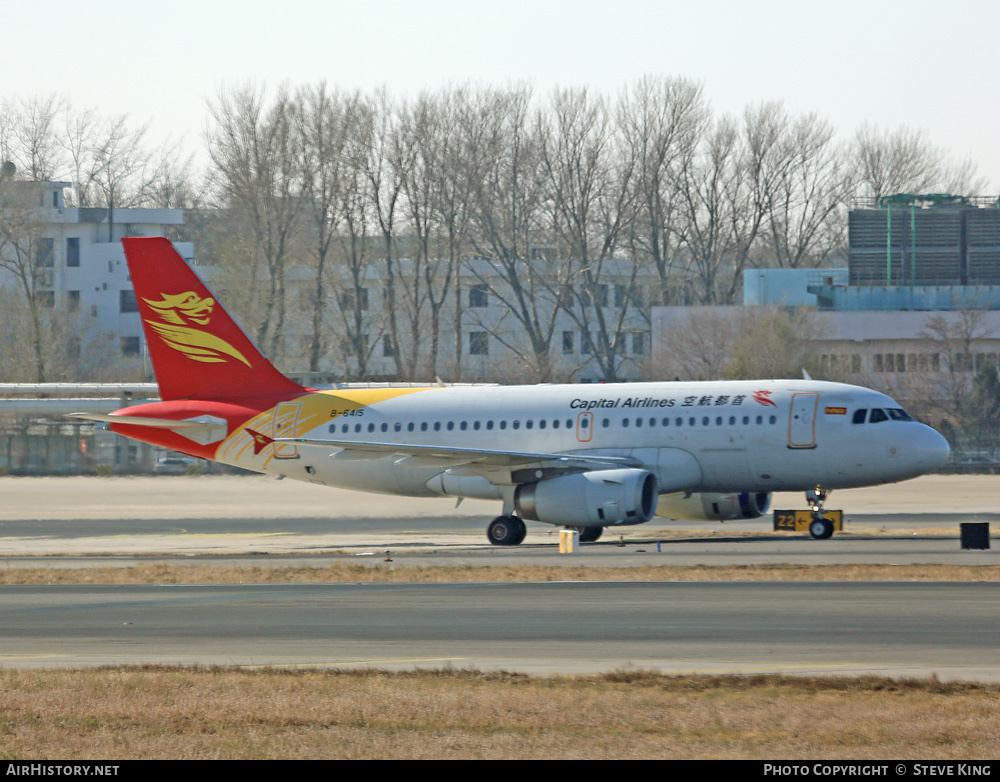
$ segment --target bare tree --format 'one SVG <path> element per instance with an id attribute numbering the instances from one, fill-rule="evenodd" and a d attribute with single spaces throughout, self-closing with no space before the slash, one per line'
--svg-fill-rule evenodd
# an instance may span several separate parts
<path id="1" fill-rule="evenodd" d="M 858 179 L 867 184 L 875 198 L 898 192 L 925 192 L 940 179 L 940 151 L 929 142 L 925 132 L 903 127 L 892 133 L 865 123 L 856 132 L 854 140 L 854 156 Z"/>
<path id="2" fill-rule="evenodd" d="M 4 312 L 9 333 L 17 333 L 17 341 L 28 347 L 34 382 L 46 382 L 53 379 L 51 346 L 52 342 L 53 311 L 56 307 L 53 285 L 54 250 L 53 239 L 42 237 L 44 216 L 40 201 L 40 190 L 36 183 L 28 181 L 17 181 L 4 176 L 0 181 L 0 268 L 12 276 L 22 307 L 21 328 L 16 327 L 18 307 L 13 305 Z"/>
<path id="3" fill-rule="evenodd" d="M 709 308 L 675 308 L 675 315 L 666 332 L 661 332 L 657 352 L 654 358 L 662 377 L 679 380 L 696 380 L 700 381 L 721 379 L 724 371 L 731 359 L 731 346 L 736 335 L 735 308 L 727 307 Z"/>
<path id="4" fill-rule="evenodd" d="M 488 273 L 478 273 L 478 266 L 470 267 L 515 322 L 524 338 L 508 345 L 530 369 L 532 375 L 538 382 L 548 382 L 554 377 L 550 347 L 557 320 L 559 304 L 551 295 L 551 272 L 541 240 L 542 201 L 544 196 L 539 141 L 528 126 L 531 91 L 527 86 L 515 86 L 505 90 L 492 91 L 483 106 L 488 129 L 483 134 L 484 166 L 481 177 L 473 183 L 471 241 L 478 255 L 488 262 Z M 491 331 L 498 339 L 503 339 L 501 330 Z"/>
<path id="5" fill-rule="evenodd" d="M 405 180 L 416 154 L 415 138 L 402 125 L 400 114 L 387 92 L 382 88 L 364 104 L 357 123 L 357 140 L 362 168 L 369 192 L 371 209 L 382 238 L 382 262 L 384 270 L 384 305 L 387 316 L 386 352 L 391 353 L 399 378 L 409 380 L 414 377 L 416 366 L 416 351 L 409 346 L 415 346 L 419 338 L 419 315 L 422 304 L 422 283 L 419 275 L 403 276 L 397 251 L 397 230 L 402 217 Z M 404 320 L 410 327 L 404 341 Z"/>
<path id="6" fill-rule="evenodd" d="M 552 231 L 566 255 L 566 271 L 545 278 L 555 297 L 572 298 L 572 305 L 564 308 L 588 340 L 602 376 L 612 382 L 617 380 L 625 341 L 627 316 L 635 290 L 637 264 L 629 263 L 628 282 L 619 285 L 617 302 L 608 297 L 619 278 L 608 273 L 611 266 L 616 272 L 622 264 L 612 261 L 619 237 L 633 223 L 637 193 L 631 182 L 636 168 L 636 150 L 628 144 L 617 144 L 606 100 L 591 98 L 585 89 L 557 91 L 552 95 L 551 118 L 539 116 L 538 127 L 542 167 L 546 181 Z"/>
<path id="7" fill-rule="evenodd" d="M 209 106 L 215 125 L 207 140 L 217 185 L 227 207 L 242 219 L 254 240 L 254 249 L 263 263 L 268 287 L 261 306 L 256 333 L 257 340 L 271 356 L 277 358 L 280 354 L 286 306 L 285 296 L 287 263 L 293 239 L 300 228 L 303 208 L 298 148 L 299 138 L 294 129 L 291 99 L 284 88 L 279 91 L 270 107 L 266 107 L 262 90 L 249 87 L 221 93 Z"/>
<path id="8" fill-rule="evenodd" d="M 409 223 L 415 242 L 415 250 L 411 255 L 410 286 L 403 286 L 408 292 L 407 301 L 415 350 L 418 330 L 423 332 L 427 344 L 426 361 L 427 377 L 438 375 L 439 348 L 442 319 L 452 286 L 456 281 L 458 268 L 448 257 L 441 257 L 435 239 L 440 231 L 441 182 L 445 168 L 447 125 L 449 121 L 443 97 L 423 93 L 411 106 L 404 109 L 402 123 L 413 150 L 412 158 L 403 178 L 403 186 Z M 430 316 L 429 328 L 420 329 L 424 308 Z"/>
<path id="9" fill-rule="evenodd" d="M 483 152 L 485 146 L 484 141 L 489 131 L 488 114 L 483 108 L 488 95 L 465 88 L 444 92 L 441 97 L 443 117 L 437 179 L 434 200 L 435 214 L 443 236 L 444 257 L 448 268 L 455 277 L 452 287 L 453 295 L 452 317 L 455 324 L 453 339 L 453 358 L 450 369 L 455 380 L 462 379 L 463 340 L 461 326 L 464 308 L 462 280 L 462 264 L 469 254 L 468 237 L 470 226 L 475 183 L 480 180 L 487 167 Z"/>
<path id="10" fill-rule="evenodd" d="M 60 175 L 63 169 L 63 151 L 59 142 L 59 117 L 66 109 L 66 100 L 62 96 L 51 94 L 47 96 L 37 96 L 21 99 L 7 99 L 0 102 L 0 158 L 15 163 L 22 179 L 33 181 L 49 181 Z"/>
<path id="11" fill-rule="evenodd" d="M 678 288 L 683 286 L 683 280 L 677 280 L 681 263 L 678 258 L 682 234 L 680 227 L 678 173 L 683 161 L 691 158 L 706 125 L 708 114 L 700 85 L 683 78 L 657 78 L 646 76 L 624 93 L 619 104 L 618 117 L 623 143 L 635 151 L 637 171 L 633 179 L 639 208 L 634 228 L 629 234 L 633 258 L 646 257 L 651 260 L 659 278 L 659 291 L 649 299 L 665 304 L 676 303 Z"/>
<path id="12" fill-rule="evenodd" d="M 311 320 L 307 351 L 310 371 L 318 371 L 324 350 L 323 336 L 327 303 L 327 265 L 340 223 L 345 202 L 344 188 L 349 176 L 349 156 L 347 150 L 351 125 L 357 110 L 358 95 L 345 96 L 328 88 L 324 82 L 313 87 L 300 90 L 295 99 L 296 125 L 300 138 L 298 149 L 300 156 L 302 191 L 311 225 L 312 251 L 316 261 L 314 284 L 311 294 Z"/>
<path id="13" fill-rule="evenodd" d="M 843 245 L 844 206 L 851 188 L 850 172 L 844 161 L 846 151 L 833 142 L 834 130 L 830 124 L 812 113 L 796 119 L 787 129 L 782 142 L 788 162 L 773 182 L 768 204 L 766 235 L 775 265 L 781 268 L 818 267 L 833 249 Z"/>
<path id="14" fill-rule="evenodd" d="M 816 371 L 816 360 L 810 344 L 819 334 L 819 329 L 810 311 L 804 308 L 784 308 L 754 307 L 742 309 L 734 320 L 734 336 L 730 350 L 731 358 L 721 374 L 726 379 L 801 378 L 803 370 Z"/>
<path id="15" fill-rule="evenodd" d="M 902 192 L 921 193 L 932 191 L 942 191 L 973 196 L 987 187 L 986 179 L 976 174 L 976 166 L 969 160 L 953 161 L 944 150 L 932 144 L 923 130 L 917 130 L 903 126 L 894 131 L 886 131 L 866 123 L 855 133 L 853 153 L 857 182 L 866 184 L 872 196 L 877 199 L 883 196 Z"/>
<path id="16" fill-rule="evenodd" d="M 975 344 L 978 340 L 995 337 L 985 320 L 985 308 L 957 310 L 951 313 L 940 313 L 928 316 L 921 335 L 932 349 L 937 351 L 937 366 L 942 380 L 931 392 L 932 406 L 944 414 L 956 420 L 961 416 L 967 396 L 970 390 L 972 374 L 976 367 Z"/>
<path id="17" fill-rule="evenodd" d="M 728 211 L 734 206 L 730 193 L 737 187 L 735 168 L 739 142 L 738 129 L 731 117 L 724 117 L 715 123 L 697 150 L 691 150 L 681 163 L 678 173 L 679 199 L 681 215 L 681 233 L 686 253 L 686 259 L 697 284 L 696 296 L 700 304 L 720 303 L 720 280 L 725 262 L 731 257 L 735 246 L 732 231 L 733 222 Z"/>

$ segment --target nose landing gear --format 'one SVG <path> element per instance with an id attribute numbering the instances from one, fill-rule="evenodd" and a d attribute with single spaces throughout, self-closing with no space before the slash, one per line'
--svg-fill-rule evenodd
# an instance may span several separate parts
<path id="1" fill-rule="evenodd" d="M 827 496 L 827 492 L 817 485 L 812 491 L 806 493 L 806 500 L 810 507 L 812 515 L 812 520 L 809 526 L 810 536 L 814 539 L 829 539 L 834 534 L 834 523 L 823 516 L 823 504 Z"/>

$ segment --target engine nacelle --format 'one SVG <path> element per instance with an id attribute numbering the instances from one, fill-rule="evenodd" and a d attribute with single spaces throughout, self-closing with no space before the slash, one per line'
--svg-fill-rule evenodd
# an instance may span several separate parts
<path id="1" fill-rule="evenodd" d="M 645 470 L 627 468 L 595 471 L 561 476 L 519 486 L 515 495 L 515 507 L 517 514 L 523 518 L 555 524 L 586 527 L 639 524 L 647 522 L 654 515 L 658 493 L 658 483 L 655 475 Z"/>
<path id="2" fill-rule="evenodd" d="M 759 493 L 744 492 L 731 494 L 715 493 L 682 493 L 662 495 L 659 499 L 655 515 L 676 520 L 703 521 L 724 521 L 736 519 L 753 519 L 761 517 L 769 511 L 771 500 L 771 493 Z"/>

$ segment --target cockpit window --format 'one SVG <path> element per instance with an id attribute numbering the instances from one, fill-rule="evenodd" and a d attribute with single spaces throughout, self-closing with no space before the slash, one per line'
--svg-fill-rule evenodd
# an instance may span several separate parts
<path id="1" fill-rule="evenodd" d="M 876 423 L 886 421 L 890 419 L 884 410 L 877 408 L 874 409 L 872 409 L 871 414 L 869 418 L 869 423 Z"/>
<path id="2" fill-rule="evenodd" d="M 892 420 L 901 421 L 913 421 L 912 417 L 904 410 L 900 408 L 888 408 L 886 411 Z"/>
<path id="3" fill-rule="evenodd" d="M 865 421 L 867 410 L 866 408 L 862 408 L 856 410 L 853 415 L 853 424 L 863 424 Z"/>

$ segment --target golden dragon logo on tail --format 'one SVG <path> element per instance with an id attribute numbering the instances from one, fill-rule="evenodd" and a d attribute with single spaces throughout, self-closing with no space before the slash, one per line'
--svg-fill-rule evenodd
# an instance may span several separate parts
<path id="1" fill-rule="evenodd" d="M 161 301 L 143 300 L 163 322 L 144 320 L 163 340 L 168 346 L 182 353 L 191 360 L 207 363 L 220 363 L 228 361 L 232 357 L 251 367 L 249 362 L 240 351 L 222 339 L 201 329 L 190 327 L 189 323 L 205 326 L 209 324 L 215 301 L 212 297 L 203 298 L 191 291 L 178 294 L 161 294 Z"/>

